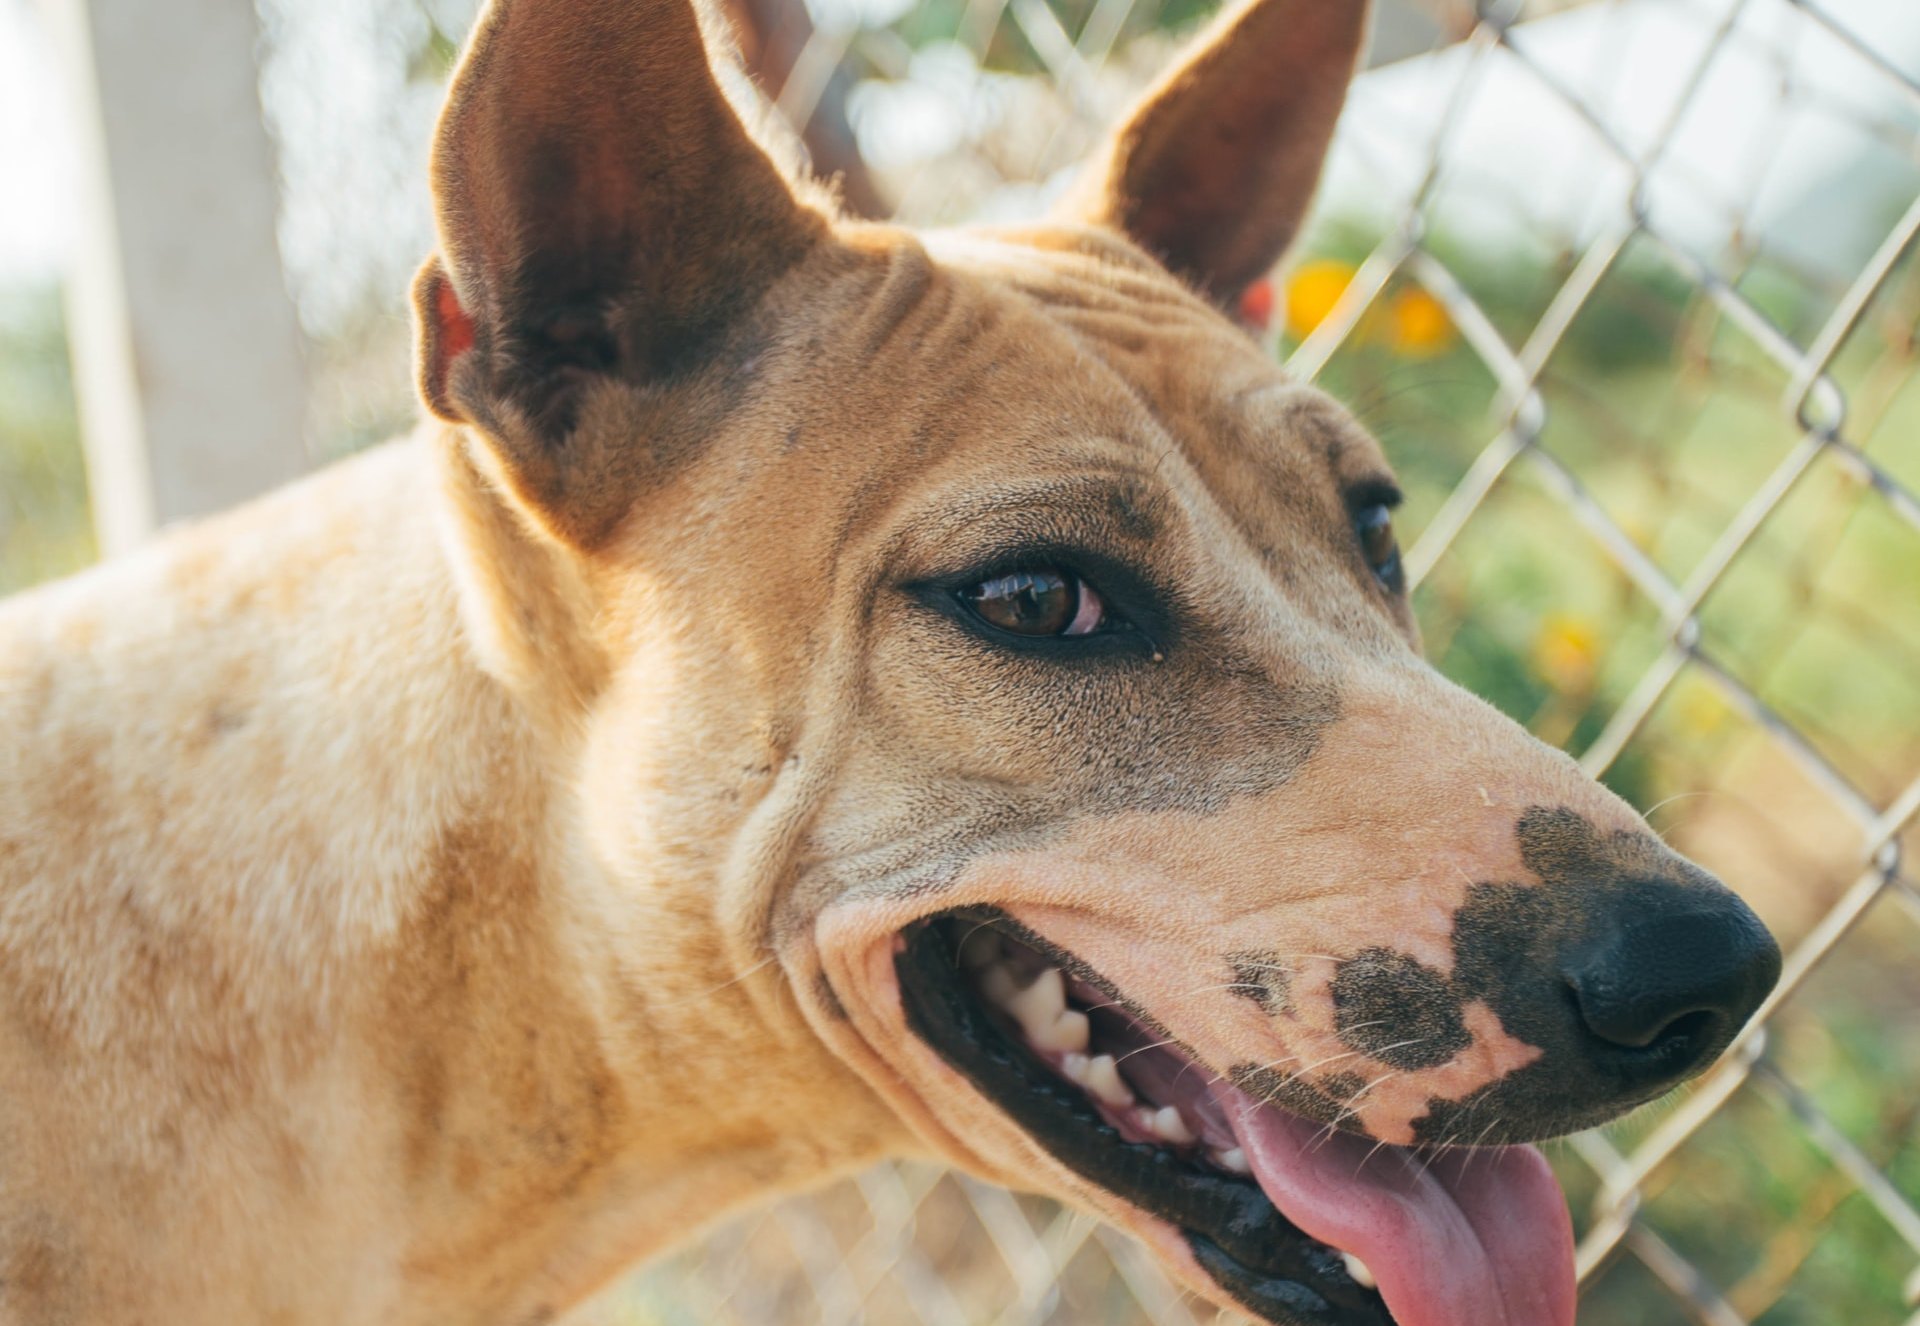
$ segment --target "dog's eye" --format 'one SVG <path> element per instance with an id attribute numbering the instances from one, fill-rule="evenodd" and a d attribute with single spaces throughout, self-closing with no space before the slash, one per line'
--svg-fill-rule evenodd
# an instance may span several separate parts
<path id="1" fill-rule="evenodd" d="M 1400 593 L 1404 587 L 1404 575 L 1400 550 L 1392 526 L 1390 507 L 1383 503 L 1374 503 L 1361 508 L 1355 514 L 1355 528 L 1365 560 L 1381 584 L 1392 593 Z"/>
<path id="2" fill-rule="evenodd" d="M 1031 637 L 1089 636 L 1110 627 L 1109 613 L 1098 591 L 1077 574 L 1056 567 L 1005 573 L 960 589 L 959 600 L 984 622 L 1008 633 Z"/>

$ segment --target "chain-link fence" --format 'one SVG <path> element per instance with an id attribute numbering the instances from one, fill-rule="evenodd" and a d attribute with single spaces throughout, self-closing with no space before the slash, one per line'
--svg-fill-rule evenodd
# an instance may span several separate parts
<path id="1" fill-rule="evenodd" d="M 1920 9 L 1907 0 L 1626 0 L 1541 4 L 1386 0 L 1372 71 L 1355 86 L 1314 230 L 1289 274 L 1268 290 L 1273 351 L 1344 399 L 1383 440 L 1407 487 L 1408 561 L 1430 656 L 1645 809 L 1656 828 L 1752 898 L 1790 953 L 1779 992 L 1718 1068 L 1667 1105 L 1552 1148 L 1581 1232 L 1582 1325 L 1920 1326 L 1920 884 L 1920 562 Z M 1198 0 L 732 0 L 747 64 L 855 209 L 925 223 L 1031 214 L 1208 6 Z M 1216 1315 L 1167 1283 L 1133 1242 L 1079 1215 L 929 1166 L 905 1163 L 747 1215 L 622 1287 L 594 1310 L 606 1321 L 678 1323 L 1200 1322 Z M 437 84 L 471 12 L 471 0 L 259 0 L 268 35 L 263 94 L 287 176 L 282 240 L 319 371 L 311 431 L 319 455 L 365 443 L 404 423 L 409 406 L 399 281 L 427 238 L 417 167 Z M 39 543 L 0 545 L 0 569 L 15 584 L 85 555 L 83 537 L 38 516 Z M 67 460 L 18 461 L 19 412 L 0 385 L 0 462 L 43 477 L 49 512 L 73 506 Z M 343 60 L 362 70 L 352 123 L 326 109 Z M 348 210 L 368 187 L 412 202 Z"/>

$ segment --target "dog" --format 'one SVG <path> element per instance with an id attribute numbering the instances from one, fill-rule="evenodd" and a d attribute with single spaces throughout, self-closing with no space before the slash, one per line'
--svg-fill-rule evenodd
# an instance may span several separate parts
<path id="1" fill-rule="evenodd" d="M 1779 948 L 1734 893 L 1666 848 L 1625 804 L 1422 661 L 1390 518 L 1398 493 L 1378 445 L 1331 399 L 1289 379 L 1224 310 L 1280 257 L 1308 204 L 1367 26 L 1362 0 L 1250 0 L 1230 10 L 1140 102 L 1046 219 L 1026 227 L 924 234 L 837 218 L 829 195 L 778 166 L 723 92 L 690 0 L 492 0 L 459 63 L 432 151 L 439 245 L 415 281 L 422 429 L 0 610 L 0 1319 L 10 1323 L 540 1323 L 731 1210 L 891 1156 L 922 1155 L 1075 1204 L 1133 1233 L 1181 1285 L 1274 1323 L 1567 1326 L 1575 1311 L 1570 1217 L 1533 1141 L 1598 1123 L 1660 1095 L 1722 1052 L 1777 981 Z"/>

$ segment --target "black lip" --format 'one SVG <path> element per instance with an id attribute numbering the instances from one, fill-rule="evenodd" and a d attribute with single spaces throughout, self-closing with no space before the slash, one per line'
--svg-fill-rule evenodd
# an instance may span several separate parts
<path id="1" fill-rule="evenodd" d="M 998 924 L 997 915 L 974 911 L 931 918 L 908 927 L 894 961 L 907 1025 L 936 1052 L 1071 1170 L 1181 1230 L 1201 1267 L 1236 1301 L 1274 1326 L 1394 1326 L 1379 1293 L 1353 1281 L 1339 1254 L 1289 1223 L 1255 1184 L 1194 1165 L 1166 1148 L 1124 1141 L 1082 1092 L 996 1023 L 962 977 L 957 948 L 964 931 L 980 924 Z M 1020 928 L 1004 925 L 1003 930 L 1019 939 Z"/>

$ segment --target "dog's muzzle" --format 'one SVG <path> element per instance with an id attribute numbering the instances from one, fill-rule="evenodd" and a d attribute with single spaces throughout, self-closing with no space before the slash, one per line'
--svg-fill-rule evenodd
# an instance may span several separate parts
<path id="1" fill-rule="evenodd" d="M 1035 947 L 1042 942 L 993 913 L 937 916 L 909 927 L 894 960 L 905 1013 L 911 1029 L 1067 1168 L 1178 1232 L 1199 1267 L 1244 1307 L 1279 1326 L 1571 1326 L 1574 1297 L 1571 1227 L 1560 1191 L 1540 1154 L 1530 1148 L 1419 1151 L 1380 1145 L 1255 1099 L 1210 1072 L 1076 958 Z"/>

